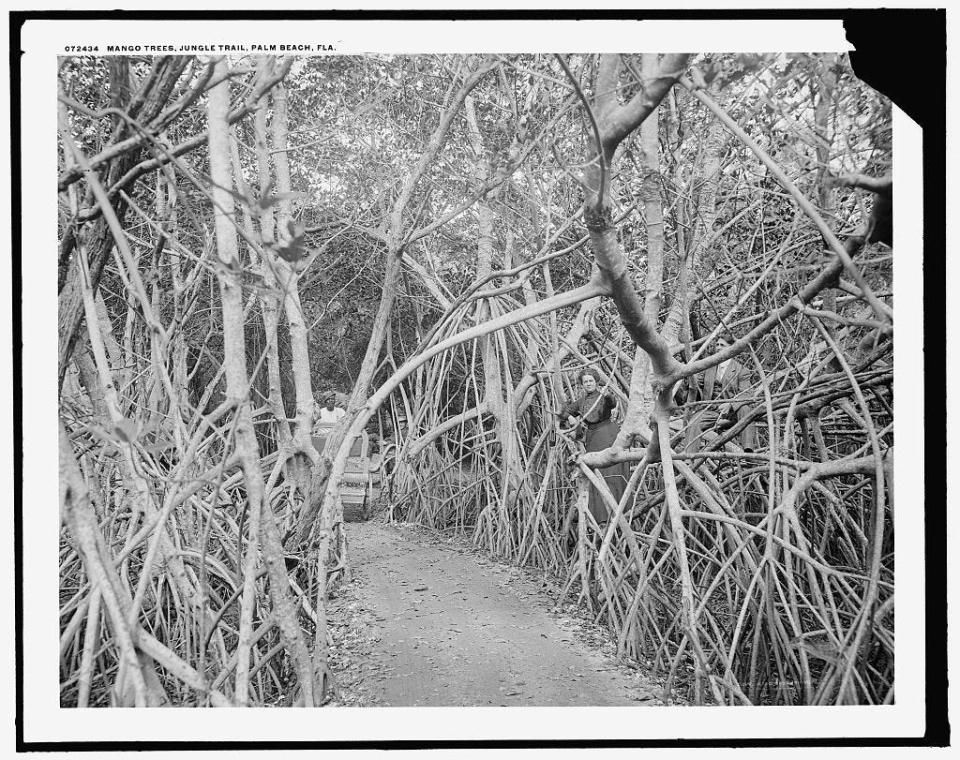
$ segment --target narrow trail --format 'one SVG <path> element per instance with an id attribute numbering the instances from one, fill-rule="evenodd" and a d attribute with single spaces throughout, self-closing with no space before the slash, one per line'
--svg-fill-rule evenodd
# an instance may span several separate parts
<path id="1" fill-rule="evenodd" d="M 338 592 L 329 611 L 335 642 L 331 660 L 341 691 L 335 703 L 350 705 L 411 706 L 589 706 L 662 704 L 659 687 L 639 672 L 615 660 L 611 642 L 604 642 L 600 630 L 572 617 L 554 612 L 544 584 L 534 574 L 483 558 L 459 542 L 408 525 L 396 526 L 374 521 L 347 525 L 354 579 Z"/>

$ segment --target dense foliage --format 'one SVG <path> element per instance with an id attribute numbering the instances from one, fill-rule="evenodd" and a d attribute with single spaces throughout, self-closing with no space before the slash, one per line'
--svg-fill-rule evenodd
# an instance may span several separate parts
<path id="1" fill-rule="evenodd" d="M 64 705 L 322 704 L 331 691 L 324 606 L 328 588 L 350 572 L 338 494 L 350 441 L 365 427 L 379 436 L 385 482 L 382 506 L 390 517 L 471 534 L 479 546 L 503 558 L 545 569 L 610 627 L 623 655 L 652 665 L 698 702 L 799 704 L 886 703 L 893 701 L 892 400 L 891 241 L 881 211 L 890 194 L 891 137 L 889 104 L 855 78 L 843 56 L 383 56 L 286 59 L 69 58 L 60 63 L 60 262 L 61 698 Z M 622 431 L 614 448 L 588 455 L 558 414 L 584 366 L 594 367 L 619 404 Z M 599 526 L 585 508 L 589 488 L 605 489 L 597 467 L 627 461 L 633 474 L 623 500 L 608 499 L 609 520 Z M 309 436 L 316 403 L 329 392 L 337 392 L 349 414 L 319 452 Z M 718 366 L 740 378 L 736 387 L 712 391 Z"/>

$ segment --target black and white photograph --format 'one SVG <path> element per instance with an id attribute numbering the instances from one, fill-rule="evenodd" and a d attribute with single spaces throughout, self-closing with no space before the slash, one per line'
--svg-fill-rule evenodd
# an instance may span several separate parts
<path id="1" fill-rule="evenodd" d="M 21 741 L 50 749 L 75 743 L 278 742 L 564 741 L 922 737 L 931 733 L 928 609 L 931 560 L 944 567 L 945 507 L 925 513 L 925 337 L 924 292 L 931 238 L 924 232 L 924 150 L 943 149 L 878 79 L 876 48 L 840 17 L 659 18 L 368 18 L 120 16 L 21 19 L 18 104 L 21 174 L 19 262 L 22 475 L 17 513 Z M 943 17 L 916 18 L 942 37 Z"/>

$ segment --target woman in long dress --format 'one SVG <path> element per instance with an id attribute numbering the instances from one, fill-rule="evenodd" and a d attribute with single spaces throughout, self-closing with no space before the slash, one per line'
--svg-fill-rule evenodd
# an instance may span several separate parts
<path id="1" fill-rule="evenodd" d="M 619 425 L 612 417 L 612 411 L 618 406 L 610 391 L 600 392 L 597 375 L 589 369 L 580 373 L 582 392 L 579 397 L 564 406 L 563 415 L 571 425 L 577 423 L 577 417 L 581 420 L 585 431 L 584 444 L 587 452 L 598 451 L 605 449 L 612 445 L 619 431 Z M 623 496 L 629 474 L 628 463 L 617 463 L 598 470 L 616 502 Z M 609 518 L 609 512 L 601 493 L 591 484 L 588 508 L 598 525 L 603 525 Z"/>

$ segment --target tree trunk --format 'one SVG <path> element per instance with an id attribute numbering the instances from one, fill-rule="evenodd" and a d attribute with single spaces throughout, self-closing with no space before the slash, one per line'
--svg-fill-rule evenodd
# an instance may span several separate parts
<path id="1" fill-rule="evenodd" d="M 640 129 L 641 164 L 643 180 L 641 188 L 647 241 L 644 298 L 644 317 L 652 324 L 658 324 L 662 297 L 665 244 L 659 155 L 660 109 L 658 105 L 642 123 Z M 653 397 L 650 357 L 642 347 L 635 350 L 627 410 L 615 445 L 622 447 L 630 445 L 636 433 L 650 441 L 651 431 L 649 422 L 653 407 Z M 642 72 L 644 77 L 653 77 L 658 67 L 656 54 L 643 54 L 642 59 Z"/>
<path id="2" fill-rule="evenodd" d="M 318 456 L 311 439 L 314 411 L 314 402 L 311 379 L 308 336 L 299 292 L 300 262 L 290 263 L 267 252 L 271 259 L 283 297 L 284 309 L 290 338 L 292 369 L 295 390 L 296 406 L 292 443 L 297 483 L 303 494 L 307 496 L 310 477 L 310 465 L 317 462 Z M 279 85 L 272 91 L 273 105 L 272 132 L 274 151 L 274 166 L 279 197 L 276 230 L 278 243 L 289 238 L 289 226 L 292 222 L 290 194 L 291 182 L 287 150 L 288 124 L 287 94 L 284 85 Z"/>
<path id="3" fill-rule="evenodd" d="M 249 532 L 244 570 L 245 576 L 241 616 L 242 638 L 248 639 L 252 615 L 253 589 L 251 578 L 255 573 L 259 542 L 262 541 L 263 558 L 267 568 L 274 608 L 285 647 L 294 662 L 301 691 L 306 706 L 314 706 L 314 676 L 312 660 L 299 625 L 287 574 L 279 534 L 274 516 L 264 501 L 264 483 L 252 420 L 249 395 L 249 378 L 246 365 L 242 294 L 240 283 L 240 264 L 233 219 L 234 199 L 230 192 L 233 186 L 230 154 L 228 117 L 230 97 L 226 61 L 220 58 L 216 66 L 216 75 L 221 81 L 210 90 L 208 103 L 210 166 L 213 188 L 217 254 L 222 267 L 218 268 L 224 332 L 224 363 L 228 396 L 236 402 L 235 443 L 244 475 L 249 515 Z M 237 692 L 236 698 L 243 705 L 246 701 L 246 694 Z"/>
<path id="4" fill-rule="evenodd" d="M 283 449 L 291 445 L 292 435 L 282 398 L 278 335 L 280 304 L 281 297 L 279 293 L 280 285 L 275 274 L 276 268 L 266 261 L 266 251 L 264 257 L 259 257 L 258 270 L 267 286 L 267 291 L 260 295 L 260 305 L 265 335 L 267 358 L 268 405 L 275 417 L 279 447 Z M 268 99 L 265 94 L 255 115 L 255 141 L 260 179 L 259 187 L 262 198 L 270 186 L 271 166 L 267 144 L 267 113 Z M 260 225 L 261 240 L 266 242 L 275 240 L 276 230 L 273 206 L 261 208 Z"/>
<path id="5" fill-rule="evenodd" d="M 483 405 L 490 411 L 490 422 L 494 427 L 496 439 L 500 449 L 501 465 L 500 496 L 495 505 L 491 502 L 486 509 L 496 506 L 499 525 L 498 535 L 505 541 L 510 530 L 510 521 L 507 509 L 509 502 L 515 498 L 520 482 L 519 449 L 513 405 L 506 402 L 504 397 L 503 374 L 506 367 L 501 365 L 499 347 L 500 333 L 483 336 L 480 342 L 484 379 Z M 495 213 L 490 204 L 490 198 L 497 198 L 496 191 L 478 201 L 477 280 L 483 280 L 491 274 L 493 267 Z M 477 120 L 472 97 L 468 96 L 464 104 L 474 156 L 474 180 L 479 184 L 485 182 L 492 170 L 491 162 L 487 158 Z M 493 317 L 491 299 L 480 299 L 476 320 L 478 324 Z M 484 522 L 481 516 L 478 520 L 478 527 Z"/>

